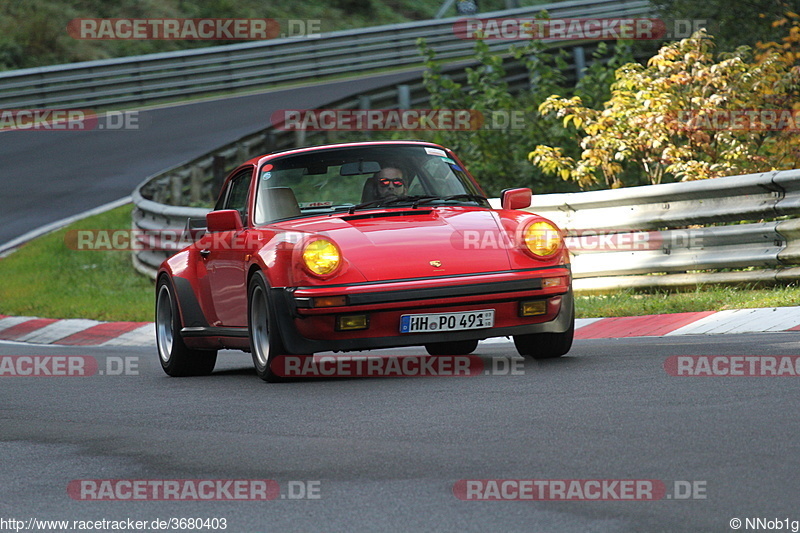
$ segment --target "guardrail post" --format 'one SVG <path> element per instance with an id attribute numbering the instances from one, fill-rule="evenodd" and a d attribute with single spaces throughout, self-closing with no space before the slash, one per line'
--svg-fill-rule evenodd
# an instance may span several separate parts
<path id="1" fill-rule="evenodd" d="M 295 146 L 301 147 L 306 145 L 306 131 L 302 129 L 299 129 L 295 131 Z"/>
<path id="2" fill-rule="evenodd" d="M 455 0 L 445 0 L 437 13 L 434 18 L 437 19 L 443 18 L 447 11 L 453 7 Z"/>
<path id="3" fill-rule="evenodd" d="M 182 205 L 182 195 L 183 182 L 182 177 L 178 174 L 173 174 L 170 179 L 171 191 L 170 203 L 173 205 Z"/>
<path id="4" fill-rule="evenodd" d="M 576 75 L 576 79 L 579 80 L 585 75 L 584 71 L 586 67 L 585 50 L 583 46 L 577 46 L 573 49 L 573 53 Z"/>
<path id="5" fill-rule="evenodd" d="M 265 132 L 262 143 L 262 148 L 261 152 L 265 154 L 273 151 L 277 150 L 277 144 L 274 130 L 270 128 Z"/>
<path id="6" fill-rule="evenodd" d="M 359 95 L 358 100 L 358 110 L 371 110 L 371 97 L 368 95 Z M 368 130 L 364 131 L 364 136 L 368 139 L 372 137 L 372 133 Z"/>
<path id="7" fill-rule="evenodd" d="M 193 204 L 197 204 L 201 202 L 202 198 L 202 194 L 204 173 L 198 166 L 192 166 L 190 173 L 190 202 Z"/>
<path id="8" fill-rule="evenodd" d="M 397 93 L 398 109 L 403 110 L 410 109 L 411 105 L 411 101 L 410 86 L 406 84 L 402 84 L 397 86 Z"/>
<path id="9" fill-rule="evenodd" d="M 225 169 L 225 157 L 214 153 L 212 160 L 212 169 L 211 167 L 213 186 L 213 191 L 219 191 L 226 176 Z"/>

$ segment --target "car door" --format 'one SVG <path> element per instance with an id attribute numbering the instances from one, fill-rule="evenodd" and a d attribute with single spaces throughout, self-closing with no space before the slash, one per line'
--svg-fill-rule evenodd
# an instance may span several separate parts
<path id="1" fill-rule="evenodd" d="M 247 306 L 246 263 L 249 251 L 247 239 L 250 190 L 253 173 L 252 167 L 237 174 L 228 181 L 225 193 L 221 197 L 215 209 L 234 209 L 240 212 L 244 228 L 237 231 L 225 231 L 205 235 L 200 242 L 200 255 L 206 267 L 206 281 L 216 317 L 214 326 L 247 327 Z"/>

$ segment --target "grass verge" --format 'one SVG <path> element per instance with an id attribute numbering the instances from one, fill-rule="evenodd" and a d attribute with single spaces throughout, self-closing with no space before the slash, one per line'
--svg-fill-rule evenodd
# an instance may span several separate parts
<path id="1" fill-rule="evenodd" d="M 720 286 L 704 286 L 694 290 L 677 292 L 660 291 L 648 293 L 640 293 L 630 290 L 626 290 L 604 295 L 577 295 L 576 304 L 578 316 L 583 318 L 600 317 L 633 316 L 700 311 L 714 311 L 735 309 L 793 306 L 800 305 L 800 286 L 782 286 L 760 289 L 740 288 Z"/>
<path id="2" fill-rule="evenodd" d="M 69 230 L 86 229 L 130 229 L 132 205 L 127 205 L 80 221 L 63 229 L 36 239 L 0 261 L 0 314 L 19 316 L 34 316 L 50 318 L 86 318 L 107 321 L 153 321 L 154 293 L 153 282 L 133 269 L 129 251 L 78 251 L 70 249 L 65 242 L 65 236 Z"/>
<path id="3" fill-rule="evenodd" d="M 68 227 L 30 242 L 0 262 L 0 314 L 16 316 L 34 316 L 50 318 L 87 318 L 106 321 L 152 321 L 154 300 L 153 282 L 133 269 L 129 251 L 78 251 L 70 249 L 64 241 L 68 231 L 82 229 L 130 229 L 132 204 L 76 222 Z M 800 305 L 800 287 L 788 286 L 765 289 L 744 289 L 708 286 L 685 292 L 663 292 L 641 293 L 626 291 L 602 295 L 577 295 L 577 316 L 582 318 L 644 315 L 744 308 L 775 307 Z"/>

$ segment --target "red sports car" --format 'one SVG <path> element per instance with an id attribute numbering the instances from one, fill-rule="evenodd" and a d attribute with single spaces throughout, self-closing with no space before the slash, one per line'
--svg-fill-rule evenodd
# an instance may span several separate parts
<path id="1" fill-rule="evenodd" d="M 471 354 L 480 339 L 512 335 L 518 353 L 536 358 L 558 357 L 570 351 L 575 326 L 569 255 L 557 226 L 540 216 L 519 210 L 530 205 L 531 189 L 507 189 L 501 194 L 502 209 L 492 209 L 483 191 L 453 152 L 434 143 L 407 141 L 387 141 L 340 144 L 294 149 L 258 156 L 235 169 L 225 181 L 217 205 L 206 217 L 207 231 L 191 245 L 163 262 L 158 273 L 156 292 L 157 345 L 163 370 L 172 376 L 209 374 L 214 368 L 218 348 L 250 351 L 258 376 L 270 382 L 283 379 L 270 365 L 277 356 L 420 345 L 431 355 Z"/>

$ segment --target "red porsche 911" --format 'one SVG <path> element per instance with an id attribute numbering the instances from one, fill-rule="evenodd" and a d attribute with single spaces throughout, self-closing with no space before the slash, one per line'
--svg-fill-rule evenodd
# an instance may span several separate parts
<path id="1" fill-rule="evenodd" d="M 271 365 L 280 355 L 424 345 L 430 355 L 469 355 L 481 339 L 512 336 L 518 353 L 535 358 L 559 357 L 570 350 L 575 327 L 569 256 L 560 231 L 551 221 L 519 209 L 530 207 L 531 189 L 506 189 L 501 196 L 502 209 L 493 209 L 479 186 L 452 151 L 430 142 L 389 141 L 340 144 L 293 149 L 261 156 L 244 163 L 227 177 L 215 208 L 206 216 L 207 231 L 189 246 L 166 260 L 159 269 L 156 288 L 156 340 L 162 367 L 171 377 L 212 373 L 219 348 L 250 351 L 258 376 L 270 382 L 284 379 Z"/>

